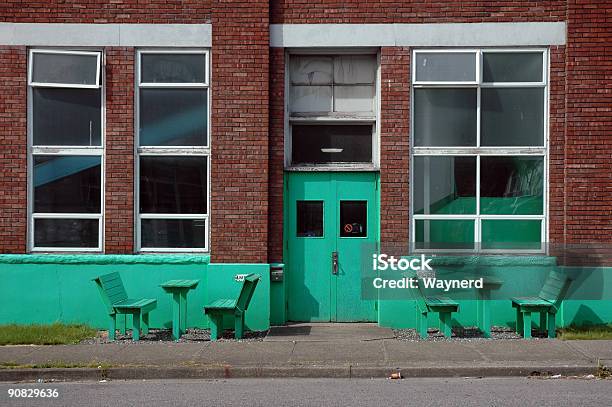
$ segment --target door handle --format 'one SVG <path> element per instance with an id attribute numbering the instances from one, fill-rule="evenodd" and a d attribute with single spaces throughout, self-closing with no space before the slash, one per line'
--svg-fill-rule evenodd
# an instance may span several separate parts
<path id="1" fill-rule="evenodd" d="M 338 253 L 339 252 L 336 251 L 332 252 L 332 273 L 333 275 L 337 275 L 338 273 Z"/>

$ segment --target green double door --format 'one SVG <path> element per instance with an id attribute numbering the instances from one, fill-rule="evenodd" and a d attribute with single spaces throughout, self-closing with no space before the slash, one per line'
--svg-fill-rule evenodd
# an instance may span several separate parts
<path id="1" fill-rule="evenodd" d="M 286 268 L 288 319 L 292 321 L 344 322 L 363 321 L 376 321 L 376 300 L 362 298 L 362 269 L 371 264 L 372 254 L 377 246 L 379 232 L 378 199 L 378 174 L 370 172 L 351 173 L 333 172 L 287 172 L 286 177 L 286 253 Z"/>

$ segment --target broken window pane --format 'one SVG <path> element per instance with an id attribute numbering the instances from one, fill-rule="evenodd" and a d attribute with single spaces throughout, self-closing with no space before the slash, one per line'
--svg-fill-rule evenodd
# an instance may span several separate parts
<path id="1" fill-rule="evenodd" d="M 414 145 L 419 147 L 442 146 L 452 147 L 457 146 L 476 146 L 476 132 L 477 118 L 476 114 L 477 90 L 472 88 L 458 89 L 419 88 L 414 90 Z"/>
<path id="2" fill-rule="evenodd" d="M 101 89 L 55 88 L 47 88 L 33 87 L 32 92 L 32 122 L 33 144 L 37 146 L 47 145 L 52 146 L 101 146 Z"/>
<path id="3" fill-rule="evenodd" d="M 416 80 L 424 82 L 432 81 L 451 82 L 455 82 L 476 81 L 476 54 L 473 52 L 432 53 L 426 52 L 416 52 Z"/>
<path id="4" fill-rule="evenodd" d="M 99 246 L 99 219 L 34 219 L 34 247 L 63 248 L 95 248 Z"/>
<path id="5" fill-rule="evenodd" d="M 354 163 L 372 163 L 372 125 L 292 125 L 292 164 Z"/>
<path id="6" fill-rule="evenodd" d="M 146 248 L 206 248 L 206 221 L 203 219 L 141 219 L 141 247 Z"/>
<path id="7" fill-rule="evenodd" d="M 323 237 L 323 201 L 296 201 L 296 216 L 297 214 L 296 225 L 297 231 L 296 233 L 297 237 Z"/>
<path id="8" fill-rule="evenodd" d="M 141 83 L 206 83 L 206 58 L 205 54 L 176 54 L 162 53 L 158 54 L 144 53 L 141 56 L 142 69 L 141 74 Z"/>
<path id="9" fill-rule="evenodd" d="M 543 185 L 544 175 L 544 164 L 543 157 L 518 157 L 496 156 L 481 156 L 480 193 L 480 206 L 482 214 L 507 215 L 543 215 L 543 199 L 544 189 Z"/>
<path id="10" fill-rule="evenodd" d="M 541 237 L 541 220 L 519 220 L 514 219 L 510 220 L 482 220 L 482 249 L 507 249 L 538 250 L 542 248 Z"/>
<path id="11" fill-rule="evenodd" d="M 543 60 L 542 53 L 532 53 L 505 52 L 499 53 L 491 52 L 483 53 L 483 82 L 541 82 L 543 73 Z"/>
<path id="12" fill-rule="evenodd" d="M 98 85 L 98 54 L 45 53 L 39 52 L 32 52 L 32 82 L 73 85 Z"/>
<path id="13" fill-rule="evenodd" d="M 415 156 L 414 161 L 414 213 L 419 214 L 476 214 L 476 157 L 465 156 Z"/>
<path id="14" fill-rule="evenodd" d="M 459 249 L 468 250 L 474 248 L 474 220 L 415 220 L 415 235 L 414 237 L 416 249 Z"/>
<path id="15" fill-rule="evenodd" d="M 483 88 L 481 92 L 481 146 L 542 146 L 544 142 L 544 88 Z"/>

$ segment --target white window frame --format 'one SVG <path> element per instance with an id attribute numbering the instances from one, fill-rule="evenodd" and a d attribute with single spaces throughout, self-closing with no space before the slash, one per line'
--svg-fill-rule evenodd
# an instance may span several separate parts
<path id="1" fill-rule="evenodd" d="M 511 253 L 524 254 L 538 254 L 547 252 L 548 231 L 549 179 L 549 90 L 548 80 L 550 65 L 548 48 L 488 48 L 472 49 L 456 48 L 452 49 L 413 49 L 412 54 L 412 62 L 411 77 L 413 81 L 411 88 L 410 147 L 410 169 L 414 168 L 414 156 L 476 156 L 476 214 L 463 215 L 429 214 L 414 214 L 414 171 L 410 171 L 410 248 L 412 252 L 478 253 L 493 254 Z M 483 156 L 534 156 L 543 158 L 543 215 L 480 215 L 480 158 Z M 440 147 L 422 147 L 414 145 L 414 90 L 421 88 L 461 88 L 477 88 L 477 129 L 476 146 Z M 498 146 L 484 147 L 480 146 L 481 136 L 481 88 L 515 88 L 536 87 L 544 89 L 543 146 Z M 418 53 L 448 53 L 472 51 L 476 53 L 476 82 L 416 82 L 416 67 L 414 62 Z M 483 54 L 488 52 L 499 53 L 542 53 L 542 82 L 483 82 L 482 64 Z M 541 220 L 541 244 L 539 249 L 483 249 L 481 240 L 482 232 L 482 220 Z M 416 249 L 416 220 L 474 220 L 474 249 Z"/>
<path id="2" fill-rule="evenodd" d="M 169 48 L 159 49 L 146 48 L 136 50 L 135 85 L 135 113 L 134 117 L 135 139 L 135 180 L 134 184 L 135 222 L 134 228 L 135 232 L 135 247 L 138 252 L 184 253 L 192 252 L 209 253 L 210 231 L 211 160 L 211 107 L 210 74 L 210 51 L 206 49 L 173 49 Z M 207 89 L 207 146 L 140 146 L 140 88 L 170 88 L 183 89 L 188 88 Z M 155 214 L 140 213 L 140 156 L 174 157 L 178 156 L 193 157 L 205 157 L 207 165 L 207 214 Z M 205 54 L 205 81 L 200 83 L 141 83 L 141 72 L 142 62 L 141 57 L 146 54 Z M 205 248 L 175 248 L 153 247 L 142 247 L 141 230 L 141 219 L 192 220 L 205 220 Z"/>
<path id="3" fill-rule="evenodd" d="M 37 48 L 29 50 L 28 61 L 27 114 L 27 136 L 28 142 L 27 165 L 27 172 L 28 176 L 27 189 L 28 202 L 27 207 L 28 216 L 27 233 L 27 247 L 29 252 L 102 252 L 104 248 L 105 181 L 105 119 L 106 115 L 105 92 L 105 82 L 104 77 L 101 73 L 105 64 L 104 53 L 100 50 L 45 49 Z M 100 146 L 33 145 L 33 91 L 35 87 L 74 88 L 101 89 L 101 130 Z M 100 179 L 100 213 L 50 213 L 34 212 L 34 156 L 54 156 L 82 156 L 87 155 L 100 157 L 101 172 Z M 33 56 L 37 53 L 87 55 L 97 55 L 97 85 L 42 83 L 32 81 Z M 36 219 L 98 219 L 98 245 L 94 247 L 53 247 L 35 246 L 34 224 Z"/>
<path id="4" fill-rule="evenodd" d="M 380 74 L 380 53 L 378 49 L 360 48 L 362 49 L 338 49 L 288 50 L 285 54 L 285 79 L 284 83 L 285 95 L 285 124 L 284 138 L 285 152 L 285 169 L 293 171 L 374 171 L 380 169 Z M 292 56 L 327 56 L 332 57 L 344 55 L 371 55 L 376 57 L 375 88 L 372 114 L 344 112 L 340 114 L 326 114 L 322 115 L 310 114 L 292 116 L 290 102 L 291 83 L 290 74 L 290 60 Z M 317 164 L 292 164 L 292 130 L 293 124 L 300 125 L 372 125 L 373 130 L 372 139 L 372 163 L 367 163 Z M 332 111 L 334 101 L 332 92 Z"/>

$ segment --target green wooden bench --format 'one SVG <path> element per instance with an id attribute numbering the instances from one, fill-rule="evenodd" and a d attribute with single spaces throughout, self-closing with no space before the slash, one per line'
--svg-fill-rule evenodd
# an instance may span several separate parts
<path id="1" fill-rule="evenodd" d="M 93 280 L 97 286 L 110 317 L 109 336 L 109 340 L 115 340 L 116 318 L 116 314 L 131 314 L 133 318 L 133 325 L 132 336 L 134 341 L 140 340 L 141 318 L 142 316 L 142 327 L 143 335 L 148 334 L 149 324 L 149 312 L 156 308 L 156 299 L 128 299 L 128 297 L 121 279 L 119 273 L 115 272 L 97 277 Z M 125 333 L 125 325 L 121 329 L 122 333 Z"/>
<path id="2" fill-rule="evenodd" d="M 410 290 L 416 302 L 417 310 L 417 328 L 420 338 L 425 339 L 428 335 L 428 314 L 431 312 L 439 314 L 440 328 L 445 337 L 450 338 L 452 335 L 451 318 L 453 312 L 458 312 L 459 308 L 459 303 L 446 297 L 436 296 L 425 296 L 421 288 L 422 284 L 419 280 L 416 288 Z M 417 278 L 415 274 L 410 274 L 410 278 Z"/>
<path id="3" fill-rule="evenodd" d="M 527 339 L 531 338 L 531 320 L 532 312 L 539 312 L 540 316 L 540 329 L 547 329 L 549 338 L 556 338 L 556 314 L 559 309 L 572 280 L 564 273 L 553 269 L 549 274 L 538 296 L 536 297 L 519 297 L 511 298 L 512 305 L 516 310 L 517 317 L 516 328 L 516 332 Z"/>
<path id="4" fill-rule="evenodd" d="M 248 274 L 244 279 L 238 298 L 234 299 L 218 299 L 209 304 L 204 307 L 204 313 L 209 317 L 211 325 L 211 340 L 216 341 L 223 331 L 223 315 L 234 315 L 235 339 L 241 339 L 244 331 L 244 321 L 245 313 L 248 307 L 256 287 L 261 277 L 256 274 Z"/>

